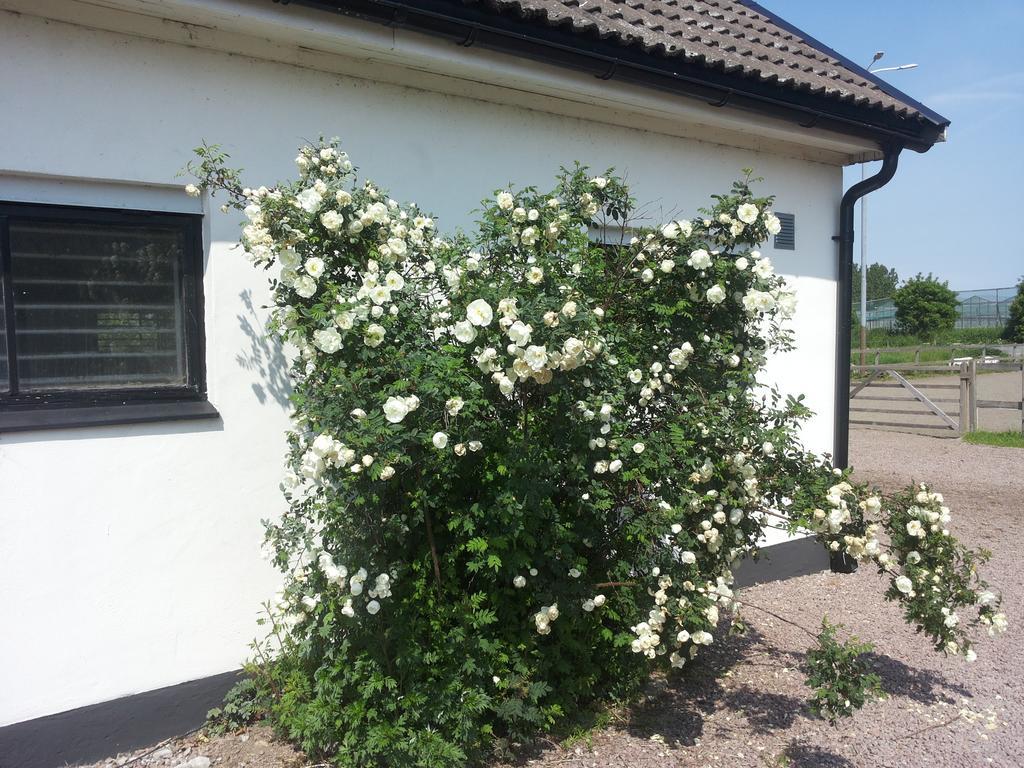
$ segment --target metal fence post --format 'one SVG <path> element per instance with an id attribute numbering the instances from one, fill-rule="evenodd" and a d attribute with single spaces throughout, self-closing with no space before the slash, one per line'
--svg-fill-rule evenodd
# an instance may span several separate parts
<path id="1" fill-rule="evenodd" d="M 967 362 L 961 362 L 959 367 L 960 371 L 959 414 L 959 432 L 962 435 L 969 431 L 969 372 Z"/>

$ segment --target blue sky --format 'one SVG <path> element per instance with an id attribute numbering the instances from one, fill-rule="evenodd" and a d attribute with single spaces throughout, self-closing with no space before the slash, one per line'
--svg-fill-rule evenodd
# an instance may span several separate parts
<path id="1" fill-rule="evenodd" d="M 904 150 L 896 177 L 886 187 L 870 195 L 868 205 L 868 262 L 879 261 L 896 268 L 902 278 L 930 270 L 958 290 L 1010 286 L 1024 273 L 1024 247 L 1019 234 L 1024 218 L 1022 200 L 1024 180 L 1024 4 L 1021 0 L 972 0 L 969 4 L 952 0 L 861 0 L 841 3 L 818 0 L 762 0 L 762 5 L 855 62 L 865 66 L 878 49 L 887 53 L 877 67 L 917 62 L 917 69 L 878 74 L 890 83 L 951 120 L 948 141 L 923 154 Z M 860 179 L 860 165 L 846 170 L 846 186 Z M 879 165 L 869 164 L 869 174 Z"/>

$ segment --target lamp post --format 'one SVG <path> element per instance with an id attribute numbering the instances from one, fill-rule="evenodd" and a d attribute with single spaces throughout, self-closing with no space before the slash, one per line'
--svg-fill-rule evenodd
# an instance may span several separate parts
<path id="1" fill-rule="evenodd" d="M 864 195 L 860 200 L 860 262 L 861 272 L 860 309 L 860 364 L 864 366 L 866 361 L 867 319 L 867 225 L 866 204 L 868 195 Z M 896 66 L 870 69 L 871 65 L 880 60 L 885 55 L 885 51 L 877 51 L 868 66 L 869 72 L 874 73 L 912 69 L 918 67 L 916 63 L 907 64 Z M 862 163 L 862 182 L 866 177 L 866 163 Z"/>

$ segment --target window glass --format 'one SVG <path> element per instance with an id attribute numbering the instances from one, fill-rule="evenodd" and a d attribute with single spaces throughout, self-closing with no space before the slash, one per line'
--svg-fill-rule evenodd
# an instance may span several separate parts
<path id="1" fill-rule="evenodd" d="M 131 224 L 99 224 L 49 219 L 10 219 L 9 234 L 16 329 L 18 390 L 26 393 L 68 389 L 182 386 L 187 380 L 180 272 L 184 247 L 182 230 Z"/>

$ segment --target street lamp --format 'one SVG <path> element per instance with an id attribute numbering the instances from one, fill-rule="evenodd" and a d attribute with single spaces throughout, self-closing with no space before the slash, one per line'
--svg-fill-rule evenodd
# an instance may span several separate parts
<path id="1" fill-rule="evenodd" d="M 865 364 L 867 328 L 866 324 L 867 320 L 867 223 L 866 208 L 867 194 L 860 199 L 861 215 L 860 252 L 861 280 L 860 303 L 860 345 L 861 349 L 860 360 L 861 365 Z M 913 63 L 890 67 L 870 69 L 871 65 L 877 62 L 884 57 L 885 51 L 877 51 L 868 65 L 868 71 L 872 73 L 907 70 L 917 68 L 919 64 Z M 866 177 L 866 163 L 862 163 L 862 182 Z"/>

